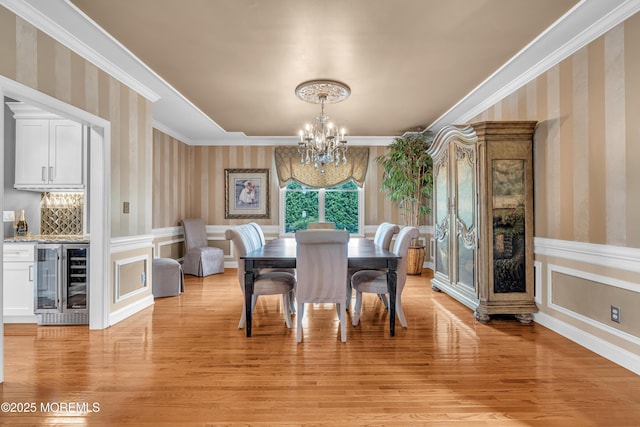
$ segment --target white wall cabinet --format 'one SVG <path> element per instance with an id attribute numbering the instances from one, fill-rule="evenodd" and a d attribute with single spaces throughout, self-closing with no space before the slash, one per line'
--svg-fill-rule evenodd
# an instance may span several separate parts
<path id="1" fill-rule="evenodd" d="M 32 244 L 4 244 L 3 283 L 3 297 L 4 323 L 36 323 L 37 319 L 34 313 L 34 303 L 35 299 L 34 288 L 35 270 L 34 272 L 35 256 L 35 246 Z"/>
<path id="2" fill-rule="evenodd" d="M 59 189 L 84 189 L 84 152 L 83 127 L 80 123 L 62 118 L 26 105 L 22 103 L 8 103 L 14 112 L 14 116 L 16 120 L 16 155 L 15 188 L 38 191 L 45 191 Z"/>

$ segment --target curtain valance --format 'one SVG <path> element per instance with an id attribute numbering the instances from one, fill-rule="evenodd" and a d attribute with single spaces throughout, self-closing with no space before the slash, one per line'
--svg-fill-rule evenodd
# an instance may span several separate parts
<path id="1" fill-rule="evenodd" d="M 318 188 L 335 186 L 344 183 L 351 179 L 359 186 L 363 186 L 366 176 L 369 158 L 369 147 L 349 147 L 346 153 L 347 164 L 340 164 L 337 168 L 332 165 L 326 165 L 324 174 L 314 168 L 312 164 L 305 165 L 301 163 L 301 158 L 297 147 L 291 146 L 276 147 L 274 153 L 277 172 L 280 186 L 283 187 L 292 179 L 308 186 Z"/>

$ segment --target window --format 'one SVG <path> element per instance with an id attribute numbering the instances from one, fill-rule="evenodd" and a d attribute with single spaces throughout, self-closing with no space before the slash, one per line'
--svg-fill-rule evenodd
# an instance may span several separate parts
<path id="1" fill-rule="evenodd" d="M 301 229 L 307 229 L 309 222 L 334 222 L 337 229 L 346 229 L 352 234 L 361 234 L 363 212 L 362 205 L 362 198 L 363 190 L 352 181 L 332 187 L 324 188 L 315 188 L 306 186 L 295 181 L 291 181 L 285 188 L 281 189 L 281 206 L 280 213 L 281 219 L 280 223 L 284 225 L 282 233 L 291 233 Z"/>

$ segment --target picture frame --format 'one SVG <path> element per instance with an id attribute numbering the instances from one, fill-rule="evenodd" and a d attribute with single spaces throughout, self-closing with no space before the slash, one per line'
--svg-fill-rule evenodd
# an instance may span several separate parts
<path id="1" fill-rule="evenodd" d="M 251 219 L 270 218 L 270 169 L 225 169 L 225 219 Z"/>

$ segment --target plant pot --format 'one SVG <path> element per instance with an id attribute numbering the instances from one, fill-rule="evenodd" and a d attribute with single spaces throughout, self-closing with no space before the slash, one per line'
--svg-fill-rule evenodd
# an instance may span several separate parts
<path id="1" fill-rule="evenodd" d="M 425 254 L 425 247 L 421 245 L 419 246 L 411 246 L 408 248 L 407 259 L 407 275 L 419 275 L 422 273 Z"/>

